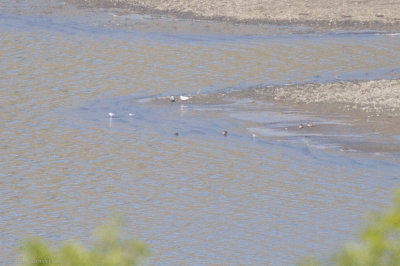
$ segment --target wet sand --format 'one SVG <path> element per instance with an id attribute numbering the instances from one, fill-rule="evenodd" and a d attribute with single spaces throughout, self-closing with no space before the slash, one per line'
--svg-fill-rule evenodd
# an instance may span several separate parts
<path id="1" fill-rule="evenodd" d="M 319 27 L 342 28 L 354 27 L 358 28 L 380 30 L 390 30 L 395 31 L 400 29 L 400 0 L 394 0 L 369 1 L 365 0 L 356 1 L 344 0 L 320 1 L 310 0 L 284 0 L 280 1 L 270 0 L 254 0 L 250 1 L 244 0 L 227 1 L 191 0 L 184 1 L 180 0 L 170 0 L 170 1 L 158 0 L 67 0 L 67 2 L 72 2 L 81 6 L 85 6 L 127 8 L 137 13 L 160 14 L 164 14 L 173 15 L 182 18 L 189 18 L 206 19 L 258 24 L 258 23 L 281 24 L 304 24 Z"/>
<path id="2" fill-rule="evenodd" d="M 302 114 L 311 114 L 318 117 L 323 117 L 341 121 L 345 125 L 349 125 L 352 131 L 364 135 L 363 139 L 355 140 L 343 138 L 336 138 L 332 141 L 344 148 L 371 153 L 377 152 L 392 153 L 400 153 L 400 148 L 398 137 L 400 133 L 400 80 L 373 80 L 371 81 L 343 81 L 324 83 L 296 84 L 281 86 L 261 87 L 248 90 L 248 97 L 258 101 L 268 101 L 287 106 L 295 112 Z M 306 128 L 300 130 L 296 127 L 288 127 L 289 131 L 300 132 L 305 135 L 313 133 L 328 135 L 334 133 L 343 133 L 349 130 L 349 126 L 339 127 L 334 123 L 323 125 L 317 124 L 310 128 Z M 242 97 L 242 92 L 232 92 L 231 97 Z M 372 135 L 374 139 L 367 140 Z"/>
<path id="3" fill-rule="evenodd" d="M 372 80 L 370 81 L 345 81 L 317 84 L 302 84 L 263 88 L 254 89 L 254 93 L 259 97 L 266 97 L 278 101 L 283 101 L 298 104 L 311 104 L 324 106 L 331 105 L 337 105 L 337 110 L 353 112 L 356 112 L 365 117 L 400 117 L 400 80 Z"/>

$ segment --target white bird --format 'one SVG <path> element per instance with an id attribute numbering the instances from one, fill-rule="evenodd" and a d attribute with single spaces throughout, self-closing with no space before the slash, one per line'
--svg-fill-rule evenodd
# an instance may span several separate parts
<path id="1" fill-rule="evenodd" d="M 115 117 L 115 113 L 110 112 L 108 113 L 109 117 L 110 118 L 111 118 Z"/>
<path id="2" fill-rule="evenodd" d="M 131 113 L 127 114 L 130 116 L 135 116 L 135 114 Z"/>
<path id="3" fill-rule="evenodd" d="M 186 96 L 182 96 L 181 94 L 180 99 L 180 100 L 185 101 L 190 99 L 192 97 Z"/>
<path id="4" fill-rule="evenodd" d="M 174 96 L 170 96 L 170 102 L 175 102 L 175 97 Z"/>

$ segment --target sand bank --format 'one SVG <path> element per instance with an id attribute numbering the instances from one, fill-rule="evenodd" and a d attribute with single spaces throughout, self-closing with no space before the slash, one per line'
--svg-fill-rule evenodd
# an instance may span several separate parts
<path id="1" fill-rule="evenodd" d="M 296 103 L 313 104 L 339 104 L 344 105 L 346 109 L 359 110 L 372 115 L 377 116 L 384 114 L 400 116 L 400 80 L 375 80 L 377 81 L 351 82 L 351 81 L 323 84 L 308 84 L 274 88 L 267 93 L 273 96 L 275 100 L 283 100 Z M 262 89 L 257 92 L 263 93 Z"/>
<path id="2" fill-rule="evenodd" d="M 174 15 L 178 17 L 191 18 L 197 18 L 237 22 L 258 23 L 291 24 L 295 23 L 341 27 L 355 26 L 374 29 L 387 28 L 392 30 L 400 29 L 400 0 L 362 0 L 356 1 L 344 0 L 229 0 L 212 1 L 208 0 L 96 0 L 66 0 L 82 6 L 94 6 L 128 8 L 139 13 L 149 13 Z"/>
<path id="3" fill-rule="evenodd" d="M 400 122 L 400 80 L 375 80 L 373 81 L 351 81 L 335 82 L 323 84 L 316 83 L 306 84 L 297 84 L 284 86 L 268 87 L 250 89 L 249 97 L 259 100 L 271 100 L 288 105 L 296 109 L 301 113 L 307 113 L 309 112 L 323 116 L 335 115 L 365 132 L 381 133 L 384 137 L 379 145 L 382 144 L 382 150 L 399 152 L 400 148 L 397 139 L 387 147 L 383 147 L 383 140 L 389 136 L 398 136 L 400 133 L 400 127 L 398 126 Z M 357 150 L 363 150 L 362 145 L 354 148 Z M 380 150 L 375 147 L 370 150 Z"/>

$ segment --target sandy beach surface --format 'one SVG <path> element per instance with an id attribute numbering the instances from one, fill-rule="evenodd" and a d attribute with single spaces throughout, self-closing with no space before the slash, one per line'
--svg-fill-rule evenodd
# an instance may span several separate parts
<path id="1" fill-rule="evenodd" d="M 400 0 L 362 0 L 358 1 L 344 0 L 333 0 L 329 1 L 311 0 L 284 0 L 280 1 L 272 0 L 221 0 L 217 1 L 201 0 L 171 0 L 167 1 L 161 0 L 68 0 L 86 6 L 120 7 L 129 8 L 137 12 L 146 13 L 172 14 L 178 17 L 211 19 L 238 22 L 283 24 L 302 23 L 314 25 L 337 26 L 337 27 L 356 26 L 364 28 L 372 28 L 377 29 L 381 28 L 400 29 Z"/>

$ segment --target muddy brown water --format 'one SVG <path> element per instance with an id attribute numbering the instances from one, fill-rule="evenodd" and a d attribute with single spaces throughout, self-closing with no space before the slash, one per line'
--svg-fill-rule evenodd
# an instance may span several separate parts
<path id="1" fill-rule="evenodd" d="M 399 135 L 383 136 L 378 133 L 357 130 L 345 114 L 320 115 L 316 112 L 305 112 L 288 104 L 254 98 L 248 88 L 265 85 L 359 79 L 399 78 L 400 35 L 379 33 L 296 33 L 284 28 L 261 28 L 257 26 L 237 26 L 215 22 L 185 21 L 120 13 L 108 10 L 82 10 L 54 1 L 1 2 L 0 17 L 0 138 L 0 192 L 1 262 L 14 264 L 18 246 L 23 238 L 38 235 L 55 242 L 73 238 L 89 241 L 91 231 L 103 220 L 117 211 L 125 215 L 128 234 L 146 242 L 152 250 L 151 265 L 193 264 L 231 264 L 274 265 L 292 264 L 305 255 L 328 256 L 346 241 L 354 239 L 364 216 L 371 211 L 387 206 L 394 188 L 399 186 L 398 151 L 374 148 L 390 138 L 390 143 L 398 144 Z M 315 127 L 298 131 L 297 124 L 313 122 Z M 188 101 L 179 100 L 179 95 L 191 95 Z M 177 100 L 170 104 L 169 95 L 175 95 Z M 347 147 L 346 141 L 361 144 Z M 228 136 L 222 136 L 222 130 L 228 130 Z"/>

